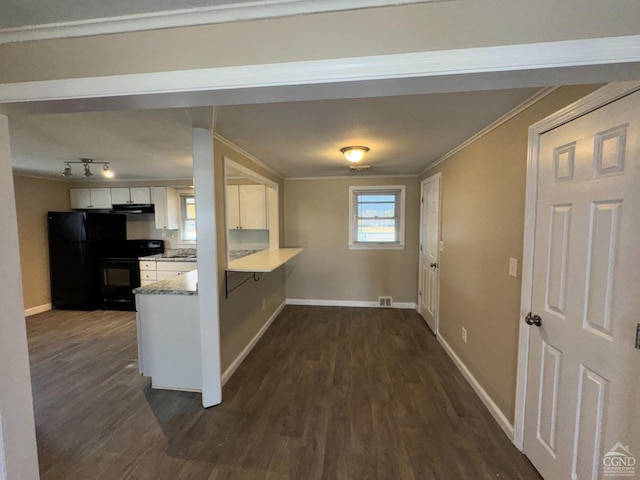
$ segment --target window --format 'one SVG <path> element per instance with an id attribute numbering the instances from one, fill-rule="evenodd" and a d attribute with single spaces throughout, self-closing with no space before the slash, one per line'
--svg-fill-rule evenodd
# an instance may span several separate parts
<path id="1" fill-rule="evenodd" d="M 181 232 L 181 240 L 184 242 L 196 242 L 196 222 L 195 199 L 193 194 L 180 194 L 181 216 L 181 224 L 180 228 Z"/>
<path id="2" fill-rule="evenodd" d="M 385 249 L 404 248 L 404 218 L 405 186 L 390 186 L 356 187 L 349 187 L 350 210 L 349 249 Z"/>

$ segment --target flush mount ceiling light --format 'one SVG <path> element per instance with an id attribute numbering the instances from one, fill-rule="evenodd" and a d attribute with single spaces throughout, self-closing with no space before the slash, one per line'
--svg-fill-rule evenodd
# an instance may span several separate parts
<path id="1" fill-rule="evenodd" d="M 365 146 L 348 146 L 340 149 L 341 152 L 349 162 L 356 163 L 361 160 L 370 149 Z"/>
<path id="2" fill-rule="evenodd" d="M 84 171 L 83 176 L 87 178 L 93 176 L 93 174 L 90 169 L 90 165 L 103 165 L 102 172 L 103 176 L 107 178 L 113 178 L 114 174 L 112 170 L 110 170 L 110 162 L 96 162 L 92 159 L 84 158 L 80 158 L 79 161 L 73 161 L 65 162 L 65 167 L 63 171 L 62 176 L 67 177 L 71 177 L 73 176 L 71 164 L 79 164 L 83 165 Z"/>

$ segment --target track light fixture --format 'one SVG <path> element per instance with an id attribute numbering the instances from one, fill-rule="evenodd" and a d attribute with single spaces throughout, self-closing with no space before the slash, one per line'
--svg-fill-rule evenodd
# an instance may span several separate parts
<path id="1" fill-rule="evenodd" d="M 83 165 L 84 171 L 83 176 L 87 178 L 93 176 L 90 167 L 92 165 L 102 165 L 102 173 L 104 177 L 109 178 L 114 178 L 114 172 L 110 168 L 110 162 L 105 162 L 97 161 L 97 162 L 92 159 L 86 158 L 80 158 L 79 161 L 71 161 L 65 162 L 65 167 L 63 171 L 62 176 L 67 178 L 73 176 L 71 164 L 79 164 Z"/>
<path id="2" fill-rule="evenodd" d="M 70 177 L 73 175 L 71 169 L 69 162 L 66 162 L 66 166 L 62 174 L 65 177 Z"/>

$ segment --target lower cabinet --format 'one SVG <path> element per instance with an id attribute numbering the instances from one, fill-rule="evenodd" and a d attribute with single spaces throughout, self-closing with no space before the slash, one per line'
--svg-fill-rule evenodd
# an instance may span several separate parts
<path id="1" fill-rule="evenodd" d="M 158 281 L 175 277 L 176 275 L 180 275 L 197 269 L 197 262 L 187 262 L 165 261 L 157 261 L 157 273 L 156 273 Z"/>
<path id="2" fill-rule="evenodd" d="M 144 286 L 148 285 L 157 281 L 169 279 L 174 277 L 197 269 L 197 262 L 193 261 L 173 261 L 151 260 L 139 260 L 140 270 L 141 285 Z"/>
<path id="3" fill-rule="evenodd" d="M 200 341 L 199 307 L 197 295 L 164 294 L 136 294 L 136 310 L 139 368 L 140 374 L 151 378 L 151 386 L 155 389 L 181 390 L 198 392 L 202 390 L 202 367 Z"/>
<path id="4" fill-rule="evenodd" d="M 144 286 L 157 282 L 156 264 L 156 260 L 139 260 L 140 278 L 141 286 Z"/>

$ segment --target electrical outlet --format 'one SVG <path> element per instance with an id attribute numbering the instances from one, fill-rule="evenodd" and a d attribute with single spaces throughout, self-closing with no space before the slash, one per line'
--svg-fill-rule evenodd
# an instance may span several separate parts
<path id="1" fill-rule="evenodd" d="M 509 260 L 509 267 L 508 271 L 509 275 L 515 277 L 517 276 L 518 262 L 516 258 L 511 257 Z"/>
<path id="2" fill-rule="evenodd" d="M 463 327 L 462 330 L 462 339 L 464 343 L 467 343 L 467 329 Z"/>
<path id="3" fill-rule="evenodd" d="M 263 299 L 262 304 L 262 310 L 265 310 L 266 308 L 266 299 Z"/>

